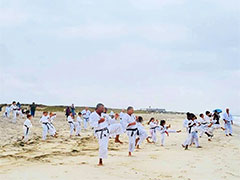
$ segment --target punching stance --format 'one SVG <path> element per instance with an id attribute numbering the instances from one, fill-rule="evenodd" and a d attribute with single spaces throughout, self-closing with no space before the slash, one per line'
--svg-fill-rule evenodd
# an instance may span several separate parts
<path id="1" fill-rule="evenodd" d="M 104 111 L 104 105 L 100 103 L 100 104 L 97 105 L 95 111 L 90 115 L 89 120 L 90 124 L 94 129 L 94 133 L 98 140 L 99 146 L 99 164 L 97 165 L 102 166 L 103 164 L 103 159 L 107 158 L 108 150 L 108 148 L 109 136 L 113 134 L 119 134 L 122 132 L 122 128 L 120 124 L 113 124 L 109 125 L 107 121 L 103 116 L 102 118 L 102 114 Z"/>
<path id="2" fill-rule="evenodd" d="M 133 107 L 129 107 L 127 108 L 127 112 L 123 117 L 123 118 L 121 122 L 123 129 L 126 130 L 127 134 L 129 138 L 129 156 L 131 156 L 133 151 L 134 151 L 135 147 L 137 131 L 138 131 L 136 119 L 137 118 L 133 115 L 134 111 Z"/>

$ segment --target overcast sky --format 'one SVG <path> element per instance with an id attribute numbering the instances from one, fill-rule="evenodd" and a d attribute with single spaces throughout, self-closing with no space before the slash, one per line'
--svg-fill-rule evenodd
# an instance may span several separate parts
<path id="1" fill-rule="evenodd" d="M 234 0 L 117 0 L 37 0 L 33 1 L 25 0 L 0 0 L 0 103 L 9 103 L 14 100 L 26 103 L 36 102 L 53 105 L 58 104 L 70 104 L 94 106 L 99 102 L 103 102 L 107 107 L 125 107 L 131 105 L 137 108 L 152 107 L 166 108 L 168 110 L 201 112 L 209 109 L 230 107 L 233 114 L 240 114 L 240 0 Z"/>

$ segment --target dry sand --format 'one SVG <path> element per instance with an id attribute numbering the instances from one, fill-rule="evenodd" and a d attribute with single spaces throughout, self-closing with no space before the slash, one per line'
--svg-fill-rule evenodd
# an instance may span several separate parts
<path id="1" fill-rule="evenodd" d="M 240 127 L 234 126 L 234 137 L 225 137 L 223 131 L 219 130 L 215 130 L 215 135 L 212 142 L 208 142 L 206 137 L 200 138 L 200 143 L 203 147 L 201 150 L 191 146 L 189 151 L 185 151 L 181 146 L 186 137 L 185 131 L 179 134 L 171 134 L 166 139 L 165 147 L 160 147 L 159 141 L 156 145 L 144 142 L 140 150 L 136 150 L 133 157 L 128 157 L 128 141 L 126 135 L 120 136 L 124 143 L 123 145 L 115 144 L 111 138 L 109 145 L 109 157 L 105 161 L 104 167 L 97 167 L 98 155 L 98 147 L 97 140 L 93 137 L 93 133 L 90 129 L 83 132 L 81 137 L 75 137 L 69 140 L 69 127 L 62 112 L 57 113 L 58 116 L 54 123 L 59 134 L 58 138 L 49 137 L 46 142 L 41 142 L 41 126 L 39 123 L 40 112 L 38 112 L 36 117 L 32 120 L 33 126 L 31 131 L 30 140 L 28 145 L 24 144 L 19 140 L 22 135 L 22 126 L 24 119 L 19 118 L 16 124 L 12 124 L 8 119 L 0 117 L 0 180 L 38 180 L 59 179 L 63 180 L 92 179 L 102 179 L 106 180 L 110 179 L 125 180 L 129 179 L 148 180 L 168 180 L 172 179 L 195 180 L 240 180 Z M 143 115 L 145 122 L 152 116 L 159 119 L 166 119 L 168 123 L 172 125 L 172 129 L 182 129 L 182 122 L 185 117 L 184 115 L 158 114 L 152 115 Z"/>

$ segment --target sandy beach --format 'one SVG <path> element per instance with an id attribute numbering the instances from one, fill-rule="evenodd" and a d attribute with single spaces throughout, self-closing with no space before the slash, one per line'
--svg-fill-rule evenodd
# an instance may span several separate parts
<path id="1" fill-rule="evenodd" d="M 136 150 L 132 157 L 128 157 L 128 140 L 126 135 L 122 135 L 121 139 L 125 144 L 115 144 L 112 138 L 109 143 L 109 157 L 105 161 L 104 167 L 97 167 L 98 155 L 98 145 L 91 129 L 82 132 L 81 137 L 74 137 L 69 140 L 69 127 L 62 112 L 57 112 L 57 117 L 54 123 L 59 134 L 58 138 L 49 137 L 44 143 L 41 139 L 42 130 L 38 120 L 42 112 L 37 112 L 37 116 L 32 120 L 33 126 L 31 132 L 29 144 L 25 144 L 20 141 L 22 134 L 22 126 L 24 119 L 18 118 L 17 124 L 11 123 L 9 119 L 0 117 L 0 130 L 1 134 L 0 141 L 0 180 L 40 180 L 57 179 L 61 180 L 94 179 L 114 179 L 118 180 L 135 179 L 142 180 L 146 179 L 153 180 L 168 180 L 172 179 L 193 180 L 236 180 L 240 179 L 240 127 L 234 126 L 234 137 L 225 137 L 223 130 L 216 130 L 212 142 L 208 142 L 207 137 L 200 138 L 200 145 L 204 147 L 201 150 L 191 146 L 187 152 L 181 146 L 187 135 L 182 127 L 182 122 L 186 115 L 162 114 L 143 114 L 145 128 L 148 129 L 146 123 L 152 116 L 160 120 L 165 118 L 168 124 L 172 124 L 172 129 L 183 130 L 178 134 L 171 134 L 166 139 L 166 143 L 164 147 L 160 147 L 160 141 L 156 144 L 149 144 L 145 141 L 140 150 Z M 160 140 L 158 135 L 158 141 Z"/>

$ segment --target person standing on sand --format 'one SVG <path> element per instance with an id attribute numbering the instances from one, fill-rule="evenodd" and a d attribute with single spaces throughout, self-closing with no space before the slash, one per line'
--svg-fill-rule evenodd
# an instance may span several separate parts
<path id="1" fill-rule="evenodd" d="M 85 109 L 81 112 L 84 120 L 83 124 L 84 122 L 84 129 L 86 130 L 88 125 L 89 117 L 91 113 L 90 109 L 89 111 L 87 106 L 86 108 L 85 106 Z"/>
<path id="2" fill-rule="evenodd" d="M 17 108 L 16 103 L 14 100 L 12 104 L 10 107 L 11 110 L 13 114 L 13 117 L 12 122 L 15 123 L 16 123 L 17 114 L 18 106 Z"/>
<path id="3" fill-rule="evenodd" d="M 71 111 L 69 106 L 68 106 L 65 111 L 66 118 L 68 118 L 69 114 L 70 116 Z"/>
<path id="4" fill-rule="evenodd" d="M 71 112 L 73 116 L 74 118 L 76 114 L 75 111 L 75 107 L 73 103 L 71 107 Z"/>
<path id="5" fill-rule="evenodd" d="M 108 148 L 109 136 L 113 135 L 114 134 L 119 134 L 123 131 L 122 130 L 121 124 L 114 124 L 108 125 L 107 118 L 106 120 L 103 116 L 102 118 L 102 114 L 104 111 L 104 105 L 100 103 L 98 104 L 97 105 L 95 111 L 92 113 L 91 114 L 89 118 L 90 125 L 94 128 L 94 135 L 97 137 L 99 145 L 99 164 L 97 165 L 102 166 L 103 164 L 103 159 L 107 158 L 108 152 Z"/>
<path id="6" fill-rule="evenodd" d="M 36 106 L 35 102 L 33 102 L 30 106 L 30 111 L 33 118 L 35 116 Z"/>
<path id="7" fill-rule="evenodd" d="M 226 111 L 227 112 L 223 114 L 223 120 L 225 124 L 225 132 L 226 136 L 232 136 L 232 132 L 233 118 L 231 114 L 230 113 L 229 108 L 227 108 Z"/>
<path id="8" fill-rule="evenodd" d="M 127 131 L 127 134 L 129 138 L 129 156 L 132 156 L 132 152 L 134 152 L 135 148 L 136 138 L 138 129 L 137 126 L 136 118 L 134 114 L 133 115 L 134 111 L 134 108 L 130 106 L 127 108 L 127 112 L 123 117 L 123 118 L 121 122 L 123 129 Z"/>

